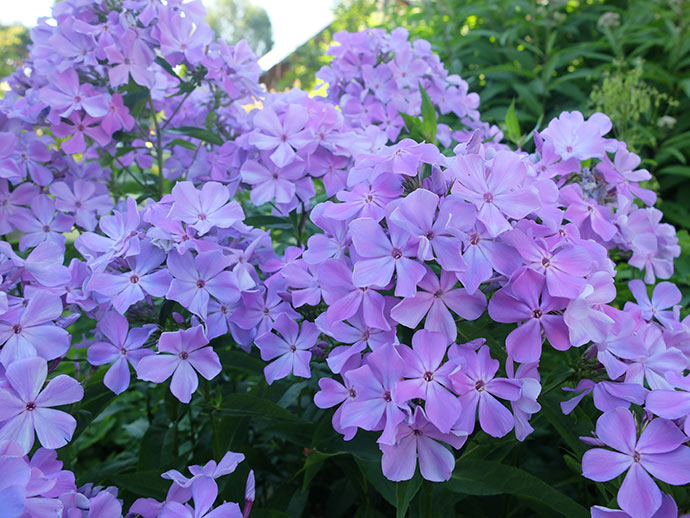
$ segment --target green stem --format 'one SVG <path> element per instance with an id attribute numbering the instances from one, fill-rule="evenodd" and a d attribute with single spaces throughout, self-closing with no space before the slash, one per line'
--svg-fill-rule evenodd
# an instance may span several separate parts
<path id="1" fill-rule="evenodd" d="M 158 167 L 159 178 L 158 181 L 158 193 L 161 198 L 163 195 L 163 159 L 162 136 L 156 113 L 152 96 L 149 93 L 150 108 L 156 135 L 156 152 Z"/>
<path id="2" fill-rule="evenodd" d="M 182 106 L 183 104 L 189 97 L 194 90 L 191 90 L 185 94 L 179 103 L 170 116 L 164 123 L 161 127 L 160 129 L 163 130 L 169 125 Z"/>

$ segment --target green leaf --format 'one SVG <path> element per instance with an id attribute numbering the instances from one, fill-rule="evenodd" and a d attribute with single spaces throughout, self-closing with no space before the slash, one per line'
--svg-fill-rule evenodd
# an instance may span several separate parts
<path id="1" fill-rule="evenodd" d="M 367 482 L 371 484 L 385 500 L 389 502 L 392 506 L 396 506 L 397 492 L 397 484 L 389 480 L 382 474 L 381 463 L 379 460 L 367 460 L 354 457 L 356 462 Z"/>
<path id="2" fill-rule="evenodd" d="M 146 471 L 139 471 L 135 473 L 122 474 L 109 477 L 111 482 L 117 486 L 139 496 L 160 499 L 164 498 L 170 483 L 169 481 L 162 478 L 159 470 L 150 470 Z"/>
<path id="3" fill-rule="evenodd" d="M 245 219 L 244 222 L 247 225 L 257 227 L 262 227 L 280 229 L 293 229 L 293 224 L 286 218 L 267 215 L 263 215 L 259 216 L 252 216 Z"/>
<path id="4" fill-rule="evenodd" d="M 423 132 L 423 123 L 417 118 L 408 114 L 400 112 L 400 114 L 404 121 L 410 137 L 414 140 L 418 142 L 425 140 Z"/>
<path id="5" fill-rule="evenodd" d="M 506 127 L 506 135 L 508 139 L 515 143 L 519 142 L 521 135 L 518 118 L 515 109 L 515 100 L 514 98 L 511 104 L 506 113 L 505 121 Z"/>
<path id="6" fill-rule="evenodd" d="M 419 87 L 422 98 L 421 110 L 422 118 L 422 125 L 421 123 L 422 135 L 427 142 L 432 142 L 435 140 L 437 129 L 437 115 L 433 103 L 425 89 L 424 89 L 420 82 Z"/>
<path id="7" fill-rule="evenodd" d="M 680 86 L 688 97 L 690 98 L 690 78 L 686 78 L 679 81 Z"/>
<path id="8" fill-rule="evenodd" d="M 574 429 L 573 417 L 564 415 L 561 410 L 558 399 L 553 393 L 540 399 L 542 407 L 540 414 L 544 416 L 565 443 L 579 456 L 583 455 L 587 448 L 583 442 L 579 438 Z"/>
<path id="9" fill-rule="evenodd" d="M 411 480 L 399 482 L 396 483 L 396 518 L 405 518 L 410 503 L 420 489 L 422 483 L 422 479 L 418 472 Z"/>
<path id="10" fill-rule="evenodd" d="M 89 380 L 85 387 L 83 400 L 73 405 L 69 413 L 77 418 L 77 426 L 71 441 L 75 441 L 91 422 L 96 419 L 109 404 L 115 399 L 116 395 L 103 384 L 103 378 L 107 369 L 99 369 Z"/>
<path id="11" fill-rule="evenodd" d="M 589 518 L 588 510 L 544 481 L 521 469 L 492 461 L 476 460 L 466 460 L 458 463 L 450 480 L 444 486 L 454 492 L 468 495 L 487 496 L 505 494 L 520 497 L 551 509 L 560 515 L 570 518 Z"/>
<path id="12" fill-rule="evenodd" d="M 160 66 L 167 72 L 172 76 L 176 78 L 181 81 L 183 80 L 179 77 L 179 76 L 174 70 L 171 64 L 166 61 L 163 57 L 159 56 L 155 58 L 155 62 Z"/>
<path id="13" fill-rule="evenodd" d="M 685 176 L 690 177 L 690 166 L 673 165 L 669 166 L 663 168 L 656 173 L 662 175 L 674 175 Z"/>
<path id="14" fill-rule="evenodd" d="M 216 410 L 223 415 L 249 416 L 294 421 L 299 419 L 297 416 L 273 402 L 248 394 L 236 394 L 223 395 L 222 406 Z"/>
<path id="15" fill-rule="evenodd" d="M 196 151 L 197 147 L 197 146 L 190 142 L 182 139 L 174 139 L 174 140 L 170 142 L 170 146 L 179 146 L 183 147 L 192 151 Z"/>
<path id="16" fill-rule="evenodd" d="M 168 133 L 179 134 L 194 138 L 216 145 L 221 145 L 225 142 L 220 136 L 208 130 L 207 129 L 189 126 L 179 126 L 181 127 L 171 128 L 166 130 Z"/>

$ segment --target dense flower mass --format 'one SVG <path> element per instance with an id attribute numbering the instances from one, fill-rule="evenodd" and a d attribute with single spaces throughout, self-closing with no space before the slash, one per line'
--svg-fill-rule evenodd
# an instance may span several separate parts
<path id="1" fill-rule="evenodd" d="M 500 130 L 479 120 L 479 98 L 459 76 L 450 75 L 425 41 L 410 42 L 404 29 L 337 34 L 331 63 L 317 74 L 328 84 L 327 97 L 312 97 L 300 90 L 268 94 L 259 83 L 260 69 L 248 45 L 216 41 L 199 2 L 125 0 L 118 11 L 107 1 L 63 0 L 33 29 L 29 60 L 8 79 L 11 88 L 0 102 L 0 382 L 0 472 L 17 474 L 0 480 L 4 517 L 47 516 L 117 518 L 124 513 L 115 488 L 78 487 L 52 451 L 70 442 L 78 423 L 65 406 L 83 399 L 85 376 L 71 366 L 76 355 L 104 371 L 103 384 L 117 395 L 129 390 L 133 378 L 167 386 L 180 403 L 193 403 L 200 385 L 225 383 L 216 337 L 226 337 L 249 353 L 258 348 L 268 384 L 291 375 L 304 378 L 323 372 L 314 401 L 319 408 L 334 408 L 332 427 L 350 441 L 360 429 L 378 433 L 383 475 L 394 481 L 411 479 L 417 468 L 428 481 L 448 481 L 456 462 L 455 454 L 473 435 L 528 437 L 531 417 L 540 411 L 540 361 L 581 347 L 583 365 L 573 399 L 562 404 L 567 415 L 590 393 L 600 413 L 593 448 L 583 456 L 583 476 L 604 482 L 626 473 L 617 497 L 621 512 L 595 506 L 591 516 L 672 516 L 677 504 L 656 484 L 688 485 L 690 386 L 685 376 L 690 356 L 690 321 L 680 319 L 680 292 L 670 281 L 659 282 L 650 296 L 647 285 L 669 278 L 680 250 L 673 226 L 662 222 L 653 193 L 639 184 L 651 177 L 625 143 L 609 137 L 612 122 L 602 113 L 565 112 L 534 134 L 534 151 L 514 150 L 503 142 Z M 128 512 L 146 518 L 243 516 L 237 503 L 218 503 L 216 478 L 233 471 L 243 455 L 228 453 L 220 462 L 190 467 L 190 479 L 175 470 L 162 475 L 173 482 L 165 502 L 142 498 Z M 617 268 L 626 261 L 642 277 L 628 283 L 636 302 L 615 305 Z M 251 474 L 244 516 L 254 499 Z M 74 324 L 90 331 L 79 337 Z"/>

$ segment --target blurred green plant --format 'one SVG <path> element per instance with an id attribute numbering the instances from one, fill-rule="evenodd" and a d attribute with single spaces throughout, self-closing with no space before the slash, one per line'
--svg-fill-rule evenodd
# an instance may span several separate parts
<path id="1" fill-rule="evenodd" d="M 21 62 L 27 54 L 27 46 L 30 41 L 28 30 L 24 27 L 20 25 L 4 26 L 0 24 L 0 79 L 4 78 L 11 74 Z M 0 88 L 0 96 L 3 92 Z"/>
<path id="2" fill-rule="evenodd" d="M 207 21 L 216 33 L 231 44 L 235 43 L 244 38 L 258 56 L 262 56 L 273 48 L 272 26 L 266 10 L 258 6 L 253 5 L 249 0 L 214 0 L 209 6 L 208 10 Z"/>
<path id="3" fill-rule="evenodd" d="M 645 146 L 657 146 L 657 132 L 653 130 L 655 126 L 671 129 L 676 125 L 676 119 L 667 115 L 660 116 L 659 113 L 665 109 L 677 107 L 679 103 L 666 93 L 662 93 L 656 88 L 646 83 L 643 78 L 643 61 L 638 57 L 632 66 L 626 62 L 616 61 L 613 69 L 604 71 L 601 84 L 595 84 L 590 95 L 592 110 L 606 113 L 612 120 L 616 138 L 625 141 L 631 151 L 637 151 Z"/>

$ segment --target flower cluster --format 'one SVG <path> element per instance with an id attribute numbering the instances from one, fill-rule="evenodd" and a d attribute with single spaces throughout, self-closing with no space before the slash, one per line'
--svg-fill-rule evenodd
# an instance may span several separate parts
<path id="1" fill-rule="evenodd" d="M 4 476 L 0 479 L 0 501 L 3 505 L 2 511 L 7 517 L 41 518 L 52 516 L 82 518 L 123 518 L 123 506 L 116 487 L 102 487 L 89 484 L 76 488 L 74 473 L 63 469 L 63 463 L 58 460 L 55 450 L 39 448 L 30 457 L 25 454 L 23 446 L 11 440 L 1 440 L 0 445 L 0 467 Z M 141 516 L 145 518 L 158 518 L 190 516 L 212 518 L 240 518 L 244 515 L 236 503 L 222 503 L 214 507 L 219 492 L 215 479 L 233 472 L 237 466 L 245 457 L 241 454 L 229 452 L 218 462 L 210 461 L 203 466 L 189 466 L 192 477 L 188 478 L 173 470 L 161 475 L 172 482 L 165 501 L 161 502 L 146 498 L 135 501 L 126 515 Z M 254 500 L 253 483 L 253 472 L 250 472 L 244 506 L 246 517 Z"/>
<path id="2" fill-rule="evenodd" d="M 646 285 L 670 277 L 680 249 L 673 227 L 661 221 L 654 193 L 640 185 L 651 176 L 623 143 L 607 136 L 612 127 L 607 115 L 564 112 L 534 136 L 534 153 L 503 145 L 499 129 L 479 121 L 479 99 L 461 78 L 449 74 L 425 41 L 409 42 L 405 30 L 337 34 L 332 63 L 318 73 L 329 85 L 325 99 L 303 92 L 266 93 L 260 85 L 257 60 L 244 41 L 233 47 L 213 37 L 200 2 L 125 0 L 118 11 L 110 3 L 63 0 L 33 31 L 29 60 L 8 79 L 11 89 L 0 102 L 0 303 L 0 440 L 0 461 L 27 475 L 0 484 L 12 507 L 9 516 L 40 516 L 33 506 L 52 505 L 66 516 L 121 516 L 115 489 L 77 488 L 51 452 L 72 440 L 78 421 L 58 408 L 83 399 L 80 372 L 63 373 L 77 354 L 105 372 L 102 383 L 116 395 L 129 390 L 133 372 L 139 380 L 166 385 L 177 400 L 191 404 L 202 379 L 222 384 L 219 336 L 261 356 L 268 384 L 291 375 L 310 379 L 314 361 L 324 373 L 313 401 L 320 408 L 336 407 L 331 424 L 348 441 L 360 430 L 377 431 L 384 476 L 396 481 L 411 479 L 418 467 L 425 480 L 447 481 L 455 465 L 454 453 L 476 433 L 525 439 L 533 430 L 529 419 L 540 410 L 542 357 L 581 347 L 584 378 L 578 380 L 575 398 L 562 404 L 566 415 L 590 393 L 600 413 L 594 446 L 583 458 L 583 476 L 599 482 L 627 473 L 617 496 L 621 511 L 635 518 L 649 518 L 676 505 L 654 482 L 687 485 L 690 384 L 684 376 L 690 356 L 690 321 L 680 319 L 680 292 L 670 281 L 657 284 L 650 298 Z M 173 470 L 163 475 L 174 482 L 165 502 L 139 500 L 130 511 L 146 518 L 243 516 L 237 504 L 224 503 L 212 510 L 219 489 L 213 479 L 233 471 L 243 455 L 230 453 L 218 463 L 190 467 L 191 479 Z M 616 307 L 616 259 L 644 277 L 628 284 L 636 302 Z M 437 143 L 415 141 L 407 123 L 430 109 L 438 120 Z M 86 322 L 87 337 L 75 336 L 73 324 Z M 594 507 L 593 516 L 606 516 L 607 509 Z M 42 448 L 29 459 L 36 437 Z"/>

